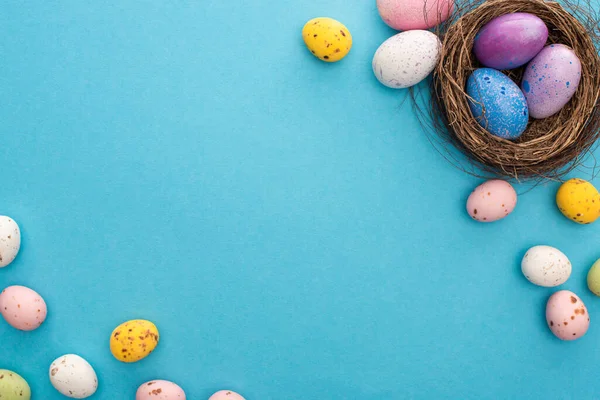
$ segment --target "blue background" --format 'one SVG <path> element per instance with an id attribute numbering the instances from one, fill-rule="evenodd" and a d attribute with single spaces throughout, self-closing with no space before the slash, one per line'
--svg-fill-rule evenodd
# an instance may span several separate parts
<path id="1" fill-rule="evenodd" d="M 4 2 L 0 20 L 0 99 L 1 167 L 0 213 L 16 218 L 22 229 L 22 249 L 15 263 L 0 271 L 0 286 L 23 284 L 41 293 L 49 307 L 48 320 L 38 331 L 18 332 L 0 320 L 0 366 L 20 372 L 30 383 L 36 400 L 59 399 L 46 376 L 51 361 L 65 353 L 78 353 L 94 365 L 101 383 L 96 399 L 132 399 L 139 383 L 158 378 L 176 381 L 191 399 L 205 399 L 220 388 L 238 391 L 248 399 L 448 399 L 467 398 L 590 399 L 598 397 L 596 373 L 600 358 L 600 301 L 586 289 L 586 271 L 599 256 L 600 224 L 580 227 L 564 218 L 553 205 L 558 183 L 552 182 L 533 188 L 518 184 L 519 204 L 510 218 L 491 225 L 474 223 L 464 210 L 466 197 L 481 181 L 450 166 L 431 146 L 403 93 L 380 86 L 371 71 L 371 58 L 380 43 L 393 34 L 378 18 L 374 1 L 310 0 L 115 2 L 109 1 Z M 587 304 L 592 320 L 587 337 L 572 343 L 561 342 L 545 327 L 545 301 L 554 290 L 531 286 L 520 274 L 520 259 L 529 247 L 540 244 L 556 246 L 568 255 L 575 267 L 571 278 L 562 288 L 575 291 Z M 348 58 L 333 66 L 313 58 L 303 46 L 300 33 L 304 23 L 315 16 L 331 16 L 345 23 L 354 35 L 354 46 Z M 137 364 L 122 364 L 112 358 L 107 344 L 110 333 L 120 322 L 137 317 L 157 323 L 162 339 L 155 353 Z M 589 179 L 591 171 L 581 170 L 573 175 Z"/>

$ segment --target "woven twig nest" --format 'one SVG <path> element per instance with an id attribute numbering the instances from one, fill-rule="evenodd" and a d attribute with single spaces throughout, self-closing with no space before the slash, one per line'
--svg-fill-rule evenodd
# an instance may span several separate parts
<path id="1" fill-rule="evenodd" d="M 450 19 L 440 29 L 440 36 L 443 44 L 440 62 L 432 76 L 432 118 L 431 133 L 435 133 L 433 142 L 447 149 L 448 143 L 464 152 L 476 166 L 477 175 L 491 175 L 517 179 L 536 178 L 558 178 L 579 164 L 583 156 L 587 154 L 600 134 L 600 59 L 598 55 L 598 38 L 600 34 L 596 12 L 591 6 L 572 5 L 567 1 L 559 3 L 536 0 L 482 0 L 463 3 Z M 524 134 L 517 141 L 509 141 L 490 134 L 479 125 L 471 113 L 466 88 L 467 79 L 474 70 L 481 67 L 472 52 L 475 36 L 484 25 L 496 17 L 513 12 L 524 12 L 538 15 L 547 25 L 550 32 L 549 43 L 561 43 L 572 48 L 582 62 L 582 78 L 576 93 L 569 103 L 556 115 L 542 120 L 531 120 Z M 519 85 L 525 67 L 505 72 Z M 441 152 L 449 155 L 451 151 Z M 454 158 L 455 164 L 461 164 Z"/>

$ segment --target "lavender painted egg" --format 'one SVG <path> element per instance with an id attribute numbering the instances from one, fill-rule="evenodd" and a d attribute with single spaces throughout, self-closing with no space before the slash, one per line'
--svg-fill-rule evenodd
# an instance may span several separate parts
<path id="1" fill-rule="evenodd" d="M 548 28 L 540 18 L 532 14 L 524 13 L 514 13 L 503 15 L 494 19 L 484 26 L 477 35 L 474 42 L 474 52 L 477 58 L 484 66 L 500 70 L 514 69 L 526 64 L 536 56 L 543 48 L 548 38 Z"/>
<path id="2" fill-rule="evenodd" d="M 570 100 L 577 90 L 581 79 L 581 62 L 572 49 L 562 44 L 554 44 L 544 48 L 528 65 L 522 81 L 522 89 L 527 100 L 531 116 L 536 119 L 541 119 L 549 117 L 559 112 Z"/>
<path id="3" fill-rule="evenodd" d="M 488 68 L 476 69 L 468 79 L 467 86 L 467 93 L 470 98 L 469 105 L 473 115 L 479 124 L 491 134 L 506 139 L 517 139 L 526 130 L 529 119 L 529 114 L 525 97 L 517 85 L 507 76 L 497 70 Z"/>

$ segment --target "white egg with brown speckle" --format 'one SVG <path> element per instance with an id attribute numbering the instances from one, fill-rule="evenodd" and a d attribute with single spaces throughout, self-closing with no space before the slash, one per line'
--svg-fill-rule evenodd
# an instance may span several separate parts
<path id="1" fill-rule="evenodd" d="M 246 400 L 242 396 L 235 392 L 228 390 L 222 390 L 213 394 L 209 399 L 210 400 Z"/>
<path id="2" fill-rule="evenodd" d="M 441 42 L 437 36 L 429 31 L 419 30 L 413 30 L 400 33 L 389 38 L 377 49 L 372 62 L 373 71 L 378 80 L 385 86 L 396 89 L 408 88 L 417 84 L 423 80 L 433 71 L 440 57 Z"/>
<path id="3" fill-rule="evenodd" d="M 18 224 L 11 218 L 7 216 L 0 216 L 0 268 L 5 267 L 14 261 L 20 249 L 21 239 L 20 230 Z"/>
<path id="4" fill-rule="evenodd" d="M 98 385 L 97 375 L 92 367 L 86 360 L 79 356 L 74 354 L 67 354 L 56 359 L 51 365 L 49 371 L 49 376 L 52 386 L 60 393 L 69 398 L 82 399 L 90 397 L 96 392 Z"/>
<path id="5" fill-rule="evenodd" d="M 558 286 L 566 282 L 570 277 L 572 270 L 572 265 L 566 255 L 556 248 L 544 245 L 531 247 L 526 253 L 522 260 L 521 266 L 523 275 L 533 284 L 544 287 L 553 287 Z"/>

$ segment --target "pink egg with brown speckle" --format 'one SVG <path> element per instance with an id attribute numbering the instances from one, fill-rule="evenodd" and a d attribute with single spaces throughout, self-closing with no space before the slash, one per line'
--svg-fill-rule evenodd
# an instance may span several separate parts
<path id="1" fill-rule="evenodd" d="M 19 330 L 26 331 L 31 331 L 36 329 L 45 321 L 47 314 L 47 307 L 45 301 L 38 293 L 31 289 L 23 286 L 9 286 L 0 293 L 0 313 L 5 320 L 13 327 Z"/>
<path id="2" fill-rule="evenodd" d="M 377 0 L 377 7 L 382 20 L 393 29 L 404 31 L 419 29 L 429 29 L 439 24 L 447 19 L 454 9 L 454 0 Z"/>
<path id="3" fill-rule="evenodd" d="M 235 392 L 228 390 L 222 390 L 213 394 L 209 399 L 210 400 L 246 400 L 242 396 Z"/>
<path id="4" fill-rule="evenodd" d="M 548 325 L 553 334 L 562 340 L 570 341 L 578 339 L 585 335 L 589 327 L 590 319 L 586 306 L 576 294 L 566 290 L 554 293 L 549 299 L 546 308 L 546 317 Z"/>
<path id="5" fill-rule="evenodd" d="M 467 201 L 467 210 L 470 216 L 475 220 L 481 222 L 493 222 L 504 218 L 510 214 L 516 206 L 517 200 L 517 194 L 511 184 L 502 180 L 489 180 L 476 188 L 470 195 Z"/>
<path id="6" fill-rule="evenodd" d="M 186 400 L 186 395 L 182 388 L 173 382 L 162 380 L 154 380 L 142 384 L 138 389 L 136 393 L 136 400 Z"/>

